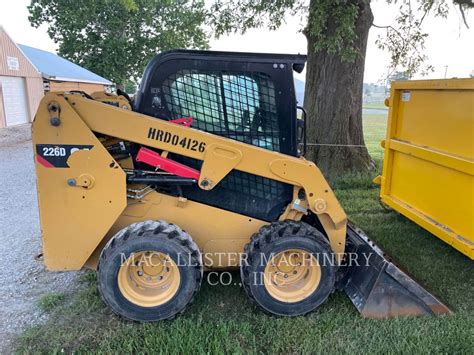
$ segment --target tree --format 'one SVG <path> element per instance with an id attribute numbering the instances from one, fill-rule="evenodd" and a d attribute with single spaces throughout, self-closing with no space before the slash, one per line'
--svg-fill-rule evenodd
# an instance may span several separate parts
<path id="1" fill-rule="evenodd" d="M 281 26 L 287 15 L 299 15 L 308 46 L 305 98 L 304 105 L 308 113 L 308 135 L 310 142 L 316 144 L 308 148 L 307 158 L 316 162 L 327 178 L 331 180 L 346 172 L 365 172 L 375 166 L 365 146 L 362 128 L 362 93 L 365 58 L 369 30 L 373 25 L 374 18 L 370 6 L 370 0 L 275 0 L 271 1 L 259 0 L 215 0 L 212 9 L 213 16 L 211 22 L 217 35 L 232 32 L 244 33 L 248 28 L 267 27 L 272 30 Z M 445 16 L 449 10 L 448 3 L 452 0 L 386 0 L 388 4 L 393 4 L 398 7 L 397 25 L 391 26 L 378 26 L 386 29 L 386 34 L 379 37 L 377 43 L 379 47 L 391 51 L 391 70 L 400 69 L 410 75 L 420 70 L 427 60 L 422 51 L 427 34 L 422 31 L 423 20 L 427 14 L 432 13 L 437 16 Z M 464 10 L 474 6 L 471 0 L 453 0 L 464 15 Z"/>
<path id="2" fill-rule="evenodd" d="M 131 95 L 135 95 L 137 90 L 137 86 L 134 82 L 130 80 L 126 80 L 124 84 L 124 90 L 127 94 Z"/>
<path id="3" fill-rule="evenodd" d="M 409 72 L 405 71 L 395 71 L 389 76 L 389 80 L 391 81 L 406 80 L 410 80 L 411 78 L 411 76 Z"/>
<path id="4" fill-rule="evenodd" d="M 64 57 L 86 68 L 119 84 L 124 84 L 130 79 L 136 82 L 141 75 L 146 65 L 155 54 L 173 48 L 207 48 L 207 36 L 202 27 L 206 13 L 203 1 L 185 0 L 178 1 L 172 0 L 32 0 L 28 9 L 30 13 L 29 20 L 33 27 L 38 27 L 44 23 L 48 25 L 48 34 L 59 46 L 59 54 Z"/>

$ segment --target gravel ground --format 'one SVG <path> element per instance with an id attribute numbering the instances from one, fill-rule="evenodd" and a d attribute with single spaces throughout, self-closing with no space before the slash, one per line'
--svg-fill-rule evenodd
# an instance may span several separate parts
<path id="1" fill-rule="evenodd" d="M 8 128 L 0 129 L 0 253 L 1 257 L 0 278 L 0 353 L 8 353 L 13 352 L 12 343 L 16 336 L 31 325 L 41 324 L 48 317 L 37 308 L 37 302 L 43 296 L 52 292 L 62 292 L 75 287 L 78 274 L 73 272 L 63 273 L 46 272 L 41 261 L 37 261 L 33 258 L 41 252 L 41 239 L 35 182 L 35 174 L 31 141 L 30 124 Z"/>

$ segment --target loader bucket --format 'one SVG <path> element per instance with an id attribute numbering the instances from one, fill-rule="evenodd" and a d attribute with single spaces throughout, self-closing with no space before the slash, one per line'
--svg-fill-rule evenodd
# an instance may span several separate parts
<path id="1" fill-rule="evenodd" d="M 348 243 L 347 248 L 348 255 L 352 254 L 357 263 L 353 262 L 351 266 L 346 266 L 346 273 L 340 284 L 353 303 L 364 318 L 373 318 L 377 319 L 401 316 L 413 316 L 452 313 L 450 309 L 401 269 L 374 243 L 359 229 L 349 222 L 347 232 Z"/>

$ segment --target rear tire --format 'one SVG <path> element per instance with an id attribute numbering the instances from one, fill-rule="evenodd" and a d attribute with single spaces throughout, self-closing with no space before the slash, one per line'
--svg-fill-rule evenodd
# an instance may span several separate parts
<path id="1" fill-rule="evenodd" d="M 278 316 L 295 316 L 307 314 L 323 304 L 334 289 L 335 277 L 337 267 L 328 241 L 323 234 L 306 223 L 290 221 L 284 221 L 270 224 L 261 228 L 259 232 L 253 235 L 250 242 L 245 246 L 244 257 L 241 263 L 241 277 L 244 289 L 251 301 L 264 311 Z"/>
<path id="2" fill-rule="evenodd" d="M 146 221 L 133 224 L 118 232 L 108 243 L 101 253 L 97 272 L 98 288 L 104 302 L 111 308 L 113 312 L 127 319 L 137 321 L 156 321 L 173 318 L 184 311 L 191 304 L 201 285 L 203 271 L 201 254 L 197 246 L 186 232 L 182 231 L 178 226 L 161 221 Z"/>

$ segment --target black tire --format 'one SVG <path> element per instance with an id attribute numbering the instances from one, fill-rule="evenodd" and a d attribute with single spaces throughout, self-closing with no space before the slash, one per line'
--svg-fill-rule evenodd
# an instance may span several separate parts
<path id="1" fill-rule="evenodd" d="M 119 232 L 111 239 L 103 250 L 101 254 L 97 271 L 97 278 L 98 288 L 103 301 L 111 308 L 113 312 L 129 320 L 149 322 L 170 319 L 183 312 L 192 302 L 200 287 L 203 275 L 202 259 L 200 251 L 189 235 L 177 226 L 163 221 L 145 221 L 130 225 Z M 179 270 L 180 282 L 178 289 L 172 298 L 164 304 L 153 307 L 144 307 L 131 302 L 120 291 L 118 279 L 119 270 L 123 260 L 128 258 L 131 254 L 145 251 L 154 251 L 166 254 L 175 262 Z"/>
<path id="2" fill-rule="evenodd" d="M 297 316 L 306 314 L 314 310 L 326 301 L 329 295 L 333 292 L 334 288 L 337 265 L 331 262 L 320 262 L 321 278 L 314 292 L 301 301 L 289 303 L 280 301 L 270 295 L 261 279 L 266 266 L 265 260 L 269 260 L 270 256 L 290 249 L 301 249 L 315 256 L 326 256 L 328 261 L 333 260 L 333 255 L 328 241 L 324 235 L 316 229 L 303 222 L 287 221 L 273 223 L 261 228 L 258 233 L 254 234 L 245 248 L 240 270 L 243 288 L 251 301 L 264 311 L 271 314 L 281 316 Z"/>

